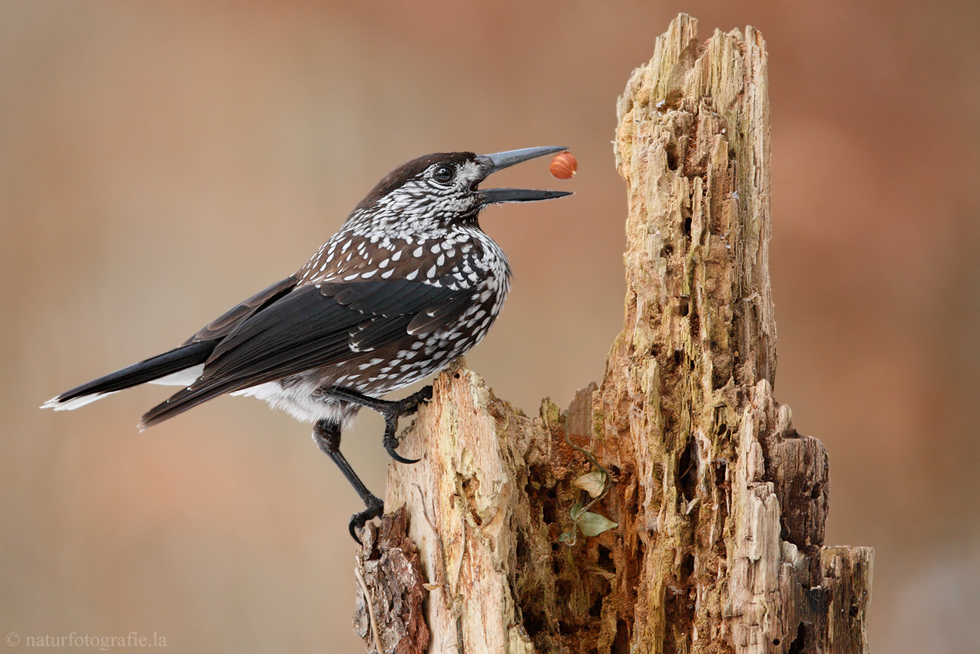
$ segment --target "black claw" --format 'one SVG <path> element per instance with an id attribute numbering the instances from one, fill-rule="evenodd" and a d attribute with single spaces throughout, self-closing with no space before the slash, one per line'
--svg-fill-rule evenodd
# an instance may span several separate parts
<path id="1" fill-rule="evenodd" d="M 352 537 L 359 545 L 363 545 L 362 541 L 358 538 L 357 532 L 363 529 L 366 523 L 370 520 L 381 515 L 384 510 L 384 504 L 382 500 L 375 496 L 371 495 L 366 501 L 367 508 L 364 511 L 354 514 L 351 518 L 349 525 L 349 532 Z"/>
<path id="2" fill-rule="evenodd" d="M 410 459 L 400 456 L 395 450 L 399 443 L 398 444 L 397 440 L 392 443 L 386 442 L 384 444 L 385 449 L 394 460 L 404 464 L 412 464 L 417 463 L 421 459 Z"/>
<path id="3" fill-rule="evenodd" d="M 386 429 L 383 440 L 383 444 L 386 450 L 393 459 L 404 464 L 415 464 L 421 459 L 411 459 L 403 457 L 396 452 L 399 442 L 396 436 L 398 418 L 416 412 L 421 404 L 429 401 L 432 396 L 432 386 L 430 385 L 411 395 L 399 401 L 393 402 L 388 406 L 389 410 L 384 413 L 386 425 Z"/>

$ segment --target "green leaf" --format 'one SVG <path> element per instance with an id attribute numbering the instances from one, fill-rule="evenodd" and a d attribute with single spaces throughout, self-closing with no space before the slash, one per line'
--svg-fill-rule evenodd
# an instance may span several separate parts
<path id="1" fill-rule="evenodd" d="M 588 537 L 595 536 L 612 529 L 618 527 L 618 523 L 614 522 L 599 514 L 586 511 L 580 513 L 576 519 L 576 523 L 584 535 Z"/>

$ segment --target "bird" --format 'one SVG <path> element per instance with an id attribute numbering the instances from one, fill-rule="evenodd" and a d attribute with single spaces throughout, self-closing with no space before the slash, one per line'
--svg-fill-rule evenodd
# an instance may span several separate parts
<path id="1" fill-rule="evenodd" d="M 480 342 L 498 316 L 510 287 L 511 269 L 502 248 L 480 228 L 480 211 L 493 204 L 542 201 L 571 195 L 565 191 L 500 188 L 480 189 L 480 185 L 491 173 L 528 160 L 568 150 L 564 147 L 544 146 L 480 155 L 469 152 L 433 153 L 406 162 L 384 177 L 351 212 L 339 230 L 295 273 L 242 302 L 193 335 L 179 347 L 71 389 L 42 404 L 42 409 L 71 410 L 144 382 L 183 387 L 142 416 L 137 428 L 144 430 L 225 393 L 257 397 L 305 422 L 313 422 L 313 437 L 319 449 L 334 461 L 366 506 L 350 518 L 349 531 L 355 541 L 366 523 L 383 513 L 383 502 L 366 487 L 340 451 L 341 433 L 350 428 L 361 407 L 379 412 L 386 419 L 382 445 L 395 460 L 408 464 L 418 461 L 398 455 L 397 422 L 431 398 L 431 385 L 401 400 L 385 400 L 380 397 L 433 375 Z"/>

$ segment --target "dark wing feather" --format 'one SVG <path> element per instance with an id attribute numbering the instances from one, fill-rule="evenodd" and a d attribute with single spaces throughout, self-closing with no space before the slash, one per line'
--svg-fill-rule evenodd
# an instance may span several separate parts
<path id="1" fill-rule="evenodd" d="M 419 281 L 400 279 L 357 282 L 323 285 L 321 289 L 322 295 L 335 297 L 339 303 L 366 314 L 389 316 L 416 314 L 425 309 L 437 307 L 458 296 L 467 296 L 472 292 L 465 290 L 452 290 L 444 286 L 436 286 Z"/>
<path id="2" fill-rule="evenodd" d="M 142 428 L 158 423 L 225 392 L 232 392 L 345 360 L 358 350 L 363 351 L 383 347 L 407 336 L 408 325 L 421 315 L 429 331 L 455 320 L 463 311 L 472 291 L 450 289 L 410 280 L 380 280 L 371 282 L 327 283 L 296 287 L 240 322 L 214 349 L 199 380 L 146 414 L 141 423 Z"/>
<path id="3" fill-rule="evenodd" d="M 206 364 L 201 381 L 225 378 L 260 365 L 275 365 L 275 359 L 290 355 L 296 349 L 346 342 L 348 330 L 368 318 L 324 296 L 315 286 L 302 286 L 242 324 L 216 347 Z"/>
<path id="4" fill-rule="evenodd" d="M 283 296 L 296 286 L 297 280 L 295 276 L 291 276 L 274 284 L 241 303 L 209 324 L 185 342 L 185 345 L 192 343 L 219 339 L 229 334 L 242 322 Z"/>
<path id="5" fill-rule="evenodd" d="M 473 304 L 471 293 L 467 292 L 459 295 L 438 306 L 428 308 L 414 316 L 407 326 L 408 333 L 415 335 L 425 335 L 438 330 L 443 326 L 454 322 L 461 317 L 467 308 Z"/>
<path id="6" fill-rule="evenodd" d="M 350 335 L 350 344 L 360 352 L 370 351 L 382 347 L 393 340 L 404 336 L 407 332 L 407 328 L 412 319 L 412 314 L 392 317 L 377 317 L 365 324 L 359 325 L 357 330 Z"/>

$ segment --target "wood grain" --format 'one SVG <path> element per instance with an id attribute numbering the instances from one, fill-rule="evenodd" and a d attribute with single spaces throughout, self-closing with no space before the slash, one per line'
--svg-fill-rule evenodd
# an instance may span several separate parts
<path id="1" fill-rule="evenodd" d="M 767 56 L 761 34 L 751 27 L 699 40 L 696 20 L 681 14 L 657 40 L 652 61 L 634 71 L 619 102 L 615 154 L 628 193 L 625 324 L 610 350 L 603 383 L 584 387 L 564 412 L 548 399 L 533 418 L 497 399 L 479 376 L 459 362 L 435 381 L 433 398 L 404 437 L 403 452 L 423 457 L 417 465 L 391 464 L 385 507 L 407 511 L 407 538 L 416 545 L 428 595 L 424 606 L 431 652 L 867 652 L 866 619 L 870 599 L 872 550 L 823 547 L 830 485 L 828 456 L 820 441 L 796 432 L 789 408 L 775 401 L 776 331 L 768 266 L 770 230 L 770 164 Z M 582 515 L 611 520 L 617 526 L 589 537 Z M 602 479 L 611 474 L 605 493 L 594 499 L 581 478 Z"/>

